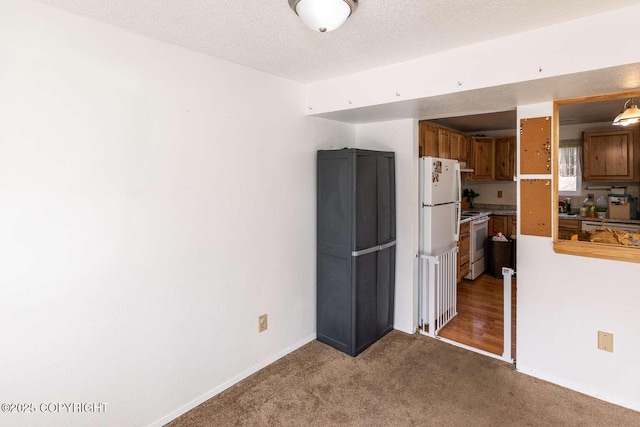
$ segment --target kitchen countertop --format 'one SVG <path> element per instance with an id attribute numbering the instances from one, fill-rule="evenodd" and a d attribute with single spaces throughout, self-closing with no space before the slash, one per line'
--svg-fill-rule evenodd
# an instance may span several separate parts
<path id="1" fill-rule="evenodd" d="M 470 210 L 486 211 L 491 213 L 491 215 L 504 216 L 517 215 L 517 211 L 516 206 L 512 205 L 487 204 L 486 204 L 476 204 L 472 210 L 470 207 Z"/>
<path id="2" fill-rule="evenodd" d="M 623 223 L 640 224 L 640 219 L 620 219 L 604 218 L 604 219 L 585 217 L 581 217 L 577 214 L 573 214 L 559 213 L 558 215 L 559 219 L 572 219 L 582 221 L 589 221 L 607 223 Z"/>
<path id="3" fill-rule="evenodd" d="M 516 206 L 508 205 L 478 204 L 476 204 L 472 210 L 490 212 L 491 215 L 502 216 L 506 216 L 517 215 Z M 573 219 L 583 221 L 591 221 L 607 223 L 623 223 L 640 224 L 640 219 L 615 219 L 607 218 L 603 219 L 580 217 L 576 210 L 573 214 L 559 213 L 558 215 L 560 219 Z"/>
<path id="4" fill-rule="evenodd" d="M 517 215 L 517 211 L 515 206 L 509 205 L 502 205 L 480 204 L 476 204 L 473 208 L 469 208 L 464 211 L 473 211 L 482 212 L 489 215 L 506 216 Z M 461 219 L 461 223 L 465 223 L 477 218 L 477 217 L 470 217 Z"/>
<path id="5" fill-rule="evenodd" d="M 491 210 L 491 215 L 502 216 L 508 216 L 517 215 L 517 210 Z"/>
<path id="6" fill-rule="evenodd" d="M 476 204 L 474 207 L 468 210 L 488 212 L 492 215 L 501 216 L 506 216 L 517 215 L 517 211 L 515 206 L 507 205 Z M 603 219 L 584 217 L 580 217 L 577 211 L 571 214 L 561 213 L 558 214 L 559 219 L 572 219 L 580 221 L 589 221 L 607 223 L 621 223 L 640 224 L 640 219 L 615 219 L 607 218 Z M 464 218 L 460 221 L 463 223 L 471 221 L 473 217 L 469 218 Z"/>
<path id="7" fill-rule="evenodd" d="M 582 217 L 581 217 L 577 214 L 558 213 L 558 217 L 561 219 L 587 219 Z M 591 219 L 590 217 L 589 219 Z"/>

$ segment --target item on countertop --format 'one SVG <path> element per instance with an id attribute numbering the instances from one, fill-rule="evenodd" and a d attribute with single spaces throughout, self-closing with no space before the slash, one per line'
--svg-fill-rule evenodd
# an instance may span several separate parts
<path id="1" fill-rule="evenodd" d="M 582 206 L 584 207 L 580 207 L 579 213 L 580 217 L 587 217 L 587 212 L 588 210 L 586 206 Z"/>
<path id="2" fill-rule="evenodd" d="M 636 198 L 628 194 L 608 194 L 608 208 L 609 218 L 620 219 L 628 219 L 635 218 L 636 214 Z"/>
<path id="3" fill-rule="evenodd" d="M 640 240 L 638 236 L 625 231 L 614 230 L 607 227 L 603 227 L 589 232 L 590 242 L 600 243 L 615 244 L 627 246 L 640 246 Z"/>
<path id="4" fill-rule="evenodd" d="M 493 236 L 492 240 L 495 241 L 503 241 L 505 242 L 509 240 L 500 232 L 499 232 L 494 236 Z"/>
<path id="5" fill-rule="evenodd" d="M 464 199 L 465 197 L 468 201 L 468 207 L 473 210 L 474 206 L 473 203 L 473 199 L 479 196 L 480 195 L 473 190 L 471 189 L 464 189 L 462 194 Z"/>
<path id="6" fill-rule="evenodd" d="M 565 201 L 565 212 L 567 213 L 571 213 L 571 198 L 566 198 Z"/>
<path id="7" fill-rule="evenodd" d="M 590 192 L 585 199 L 583 203 L 583 206 L 587 208 L 587 211 L 586 216 L 593 218 L 595 218 L 596 206 L 596 204 L 594 200 L 594 195 Z"/>

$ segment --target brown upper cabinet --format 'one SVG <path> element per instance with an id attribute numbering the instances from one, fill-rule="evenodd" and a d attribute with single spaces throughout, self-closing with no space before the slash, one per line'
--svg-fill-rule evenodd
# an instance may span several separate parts
<path id="1" fill-rule="evenodd" d="M 465 137 L 462 133 L 435 125 L 427 121 L 419 121 L 419 156 L 429 156 L 452 159 L 467 163 L 466 167 L 476 170 L 471 174 L 465 176 L 469 179 L 478 180 L 513 180 L 515 173 L 516 137 L 502 137 L 498 138 L 488 137 Z"/>
<path id="2" fill-rule="evenodd" d="M 500 138 L 496 138 L 495 145 L 495 156 L 496 160 L 495 167 L 495 180 L 513 180 L 515 175 L 515 161 L 516 141 L 516 137 L 502 137 Z"/>
<path id="3" fill-rule="evenodd" d="M 451 158 L 461 161 L 466 162 L 468 161 L 468 153 L 467 140 L 465 136 L 459 133 L 453 132 L 451 134 Z"/>
<path id="4" fill-rule="evenodd" d="M 605 182 L 610 181 L 634 181 L 640 178 L 636 172 L 638 160 L 634 156 L 635 147 L 637 144 L 634 139 L 634 131 L 630 129 L 620 130 L 584 132 L 583 137 L 584 142 L 583 151 L 583 181 Z"/>
<path id="5" fill-rule="evenodd" d="M 420 150 L 420 157 L 427 156 L 438 157 L 438 127 L 432 125 L 426 122 L 420 122 L 419 128 Z"/>
<path id="6" fill-rule="evenodd" d="M 474 169 L 473 178 L 475 180 L 495 180 L 495 138 L 485 137 L 470 137 L 471 157 L 470 166 Z"/>
<path id="7" fill-rule="evenodd" d="M 450 159 L 451 157 L 451 133 L 448 129 L 440 128 L 438 130 L 438 157 Z"/>
<path id="8" fill-rule="evenodd" d="M 470 137 L 471 153 L 472 151 L 470 166 L 474 169 L 473 180 L 513 180 L 515 173 L 515 161 L 516 141 L 516 137 L 502 137 L 498 138 L 482 137 Z"/>
<path id="9" fill-rule="evenodd" d="M 419 124 L 419 157 L 428 156 L 455 159 L 463 162 L 467 162 L 467 140 L 464 135 L 455 131 L 437 126 L 423 120 Z"/>

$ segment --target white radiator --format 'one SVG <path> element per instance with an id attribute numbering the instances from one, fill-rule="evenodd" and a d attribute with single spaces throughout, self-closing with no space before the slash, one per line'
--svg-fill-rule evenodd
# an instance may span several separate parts
<path id="1" fill-rule="evenodd" d="M 420 315 L 421 333 L 434 337 L 451 319 L 457 315 L 457 257 L 458 247 L 454 248 L 439 255 L 435 256 L 420 255 Z"/>

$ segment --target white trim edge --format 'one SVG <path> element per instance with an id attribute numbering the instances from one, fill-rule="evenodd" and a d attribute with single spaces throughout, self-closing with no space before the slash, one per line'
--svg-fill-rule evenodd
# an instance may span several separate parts
<path id="1" fill-rule="evenodd" d="M 272 356 L 254 365 L 232 378 L 211 390 L 196 398 L 184 405 L 152 423 L 147 427 L 161 427 L 170 422 L 220 393 L 267 366 L 301 347 L 316 339 L 316 333 L 305 338 L 286 348 Z"/>
<path id="2" fill-rule="evenodd" d="M 407 327 L 396 325 L 394 325 L 394 330 L 397 330 L 408 334 L 411 335 L 415 333 L 415 329 L 410 327 L 407 328 Z"/>
<path id="3" fill-rule="evenodd" d="M 626 399 L 605 393 L 598 392 L 591 388 L 551 375 L 544 373 L 536 372 L 535 370 L 517 365 L 516 370 L 517 372 L 555 384 L 560 386 L 598 399 L 610 403 L 637 411 L 640 411 L 640 402 Z"/>
<path id="4" fill-rule="evenodd" d="M 513 359 L 507 360 L 500 355 L 494 354 L 471 346 L 464 344 L 439 336 L 432 337 L 432 336 L 424 332 L 420 331 L 420 334 L 439 341 L 473 352 L 511 364 L 515 364 L 514 363 Z"/>

